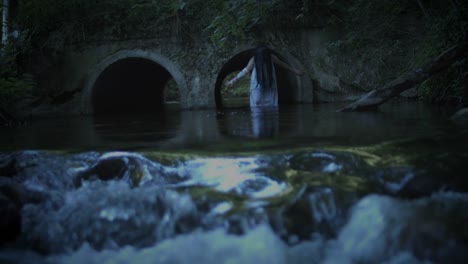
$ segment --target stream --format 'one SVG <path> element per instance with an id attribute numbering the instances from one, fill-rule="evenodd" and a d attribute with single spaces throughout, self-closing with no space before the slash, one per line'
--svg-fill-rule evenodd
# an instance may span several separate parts
<path id="1" fill-rule="evenodd" d="M 468 263 L 468 183 L 465 166 L 468 159 L 468 130 L 453 123 L 449 118 L 455 109 L 429 107 L 415 103 L 389 103 L 376 112 L 337 113 L 338 104 L 285 106 L 261 109 L 235 108 L 223 110 L 169 111 L 157 115 L 84 117 L 59 117 L 36 120 L 24 126 L 2 129 L 0 145 L 0 263 L 448 263 Z"/>

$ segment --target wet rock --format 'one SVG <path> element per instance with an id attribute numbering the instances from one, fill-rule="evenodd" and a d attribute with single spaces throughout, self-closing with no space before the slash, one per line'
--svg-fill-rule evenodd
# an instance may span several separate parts
<path id="1" fill-rule="evenodd" d="M 23 209 L 23 225 L 22 241 L 28 247 L 43 253 L 61 252 L 79 247 L 86 242 L 96 249 L 115 248 L 131 245 L 138 247 L 146 247 L 158 241 L 183 233 L 192 231 L 201 224 L 195 205 L 189 196 L 166 190 L 157 186 L 145 186 L 133 188 L 123 181 L 92 181 L 82 188 L 75 189 L 66 194 L 65 203 L 60 208 L 53 208 L 44 203 L 36 205 L 29 205 Z"/>
<path id="2" fill-rule="evenodd" d="M 22 186 L 8 178 L 4 177 L 0 177 L 0 194 L 1 194 L 10 201 L 14 203 L 16 206 L 21 207 L 25 202 L 26 198 L 24 194 L 25 194 L 25 192 Z"/>
<path id="3" fill-rule="evenodd" d="M 47 195 L 41 192 L 33 190 L 28 189 L 19 183 L 16 182 L 9 178 L 5 177 L 0 177 L 0 194 L 7 198 L 17 206 L 21 208 L 24 204 L 31 203 L 38 203 L 46 199 Z"/>
<path id="4" fill-rule="evenodd" d="M 384 193 L 394 195 L 401 192 L 404 187 L 412 180 L 415 178 L 416 173 L 412 167 L 391 167 L 387 168 L 380 168 L 372 172 L 369 177 L 370 181 L 375 184 L 374 191 L 378 193 Z"/>
<path id="5" fill-rule="evenodd" d="M 240 235 L 245 234 L 257 226 L 263 224 L 268 223 L 268 217 L 264 214 L 262 210 L 258 210 L 252 209 L 253 210 L 248 210 L 238 214 L 234 214 L 229 216 L 224 223 L 224 225 L 220 225 L 217 227 L 224 227 L 228 233 Z"/>
<path id="6" fill-rule="evenodd" d="M 48 156 L 46 152 L 27 150 L 23 151 L 20 151 L 12 153 L 11 158 L 15 160 L 16 162 L 17 171 L 21 171 L 26 168 L 37 166 L 43 158 Z"/>
<path id="7" fill-rule="evenodd" d="M 415 200 L 407 201 L 380 195 L 370 195 L 363 198 L 353 207 L 349 221 L 340 232 L 336 245 L 336 250 L 343 253 L 354 263 L 382 263 L 391 258 L 400 252 L 411 252 L 417 259 L 427 261 L 431 263 L 467 263 L 468 258 L 467 249 L 468 230 L 466 226 L 468 215 L 465 209 L 468 204 L 468 198 L 466 194 L 448 193 L 443 193 Z M 327 263 L 337 263 L 334 255 L 330 255 Z"/>
<path id="8" fill-rule="evenodd" d="M 164 167 L 151 161 L 138 154 L 126 153 L 107 153 L 100 157 L 100 158 L 96 164 L 90 168 L 78 174 L 74 180 L 75 186 L 80 187 L 83 181 L 98 180 L 104 181 L 121 179 L 127 182 L 133 186 L 137 186 L 150 181 L 157 184 L 166 184 Z"/>
<path id="9" fill-rule="evenodd" d="M 305 240 L 309 239 L 311 235 L 316 229 L 320 223 L 314 223 L 314 216 L 311 210 L 311 205 L 306 196 L 305 196 L 291 206 L 278 209 L 274 214 L 270 216 L 272 220 L 272 224 L 276 232 L 286 241 L 290 240 L 289 237 L 296 236 L 300 240 Z M 323 227 L 321 231 L 326 231 L 323 229 L 329 229 Z"/>
<path id="10" fill-rule="evenodd" d="M 242 182 L 240 185 L 235 188 L 234 187 L 234 192 L 241 194 L 251 195 L 261 191 L 269 186 L 269 182 L 267 178 L 259 178 L 261 177 L 254 179 L 250 179 Z"/>
<path id="11" fill-rule="evenodd" d="M 434 192 L 442 191 L 443 183 L 438 180 L 440 179 L 428 176 L 419 176 L 421 175 L 415 177 L 406 184 L 396 193 L 398 197 L 407 198 L 413 199 L 422 197 L 429 196 Z"/>
<path id="12" fill-rule="evenodd" d="M 468 187 L 466 179 L 455 178 L 447 177 L 447 178 L 431 176 L 423 175 L 418 175 L 413 179 L 406 184 L 401 190 L 397 192 L 397 196 L 411 199 L 423 197 L 428 196 L 436 192 L 454 191 L 461 192 L 468 192 Z"/>
<path id="13" fill-rule="evenodd" d="M 341 169 L 342 165 L 338 164 L 336 156 L 330 153 L 318 152 L 313 152 L 309 153 L 304 153 L 296 155 L 290 159 L 290 164 L 291 168 L 301 170 L 311 171 L 318 172 L 335 172 Z"/>
<path id="14" fill-rule="evenodd" d="M 42 193 L 32 190 L 26 188 L 20 184 L 7 177 L 0 177 L 0 244 L 15 240 L 21 231 L 21 209 L 25 204 L 32 203 L 39 203 L 45 199 L 46 199 L 46 195 Z"/>
<path id="15" fill-rule="evenodd" d="M 397 193 L 398 196 L 406 198 L 416 198 L 428 196 L 435 192 L 447 191 L 464 192 L 468 192 L 468 179 L 466 176 L 466 169 L 464 166 L 465 162 L 468 158 L 464 153 L 446 153 L 435 156 L 432 156 L 430 162 L 424 159 L 417 161 L 415 166 L 420 169 Z"/>
<path id="16" fill-rule="evenodd" d="M 99 179 L 105 181 L 113 179 L 119 179 L 123 177 L 128 167 L 127 166 L 128 161 L 120 158 L 111 158 L 105 159 L 100 161 L 93 167 L 85 171 L 77 176 L 74 183 L 78 186 L 81 186 L 82 181 L 87 180 Z"/>
<path id="17" fill-rule="evenodd" d="M 73 188 L 73 176 L 91 164 L 84 156 L 87 155 L 69 155 L 57 154 L 44 151 L 23 151 L 13 153 L 13 155 L 17 161 L 17 165 L 19 173 L 14 176 L 14 180 L 31 190 L 35 190 L 44 193 L 48 193 L 60 190 Z"/>
<path id="18" fill-rule="evenodd" d="M 16 158 L 10 156 L 7 159 L 0 162 L 0 176 L 6 176 L 10 177 L 15 175 L 19 173 L 19 169 L 18 167 Z"/>
<path id="19" fill-rule="evenodd" d="M 301 153 L 297 154 L 290 158 L 289 164 L 292 169 L 314 172 L 323 173 L 332 173 L 343 172 L 347 173 L 362 172 L 366 167 L 364 163 L 360 157 L 354 154 L 350 153 L 340 153 L 315 151 L 313 152 L 309 152 Z"/>
<path id="20" fill-rule="evenodd" d="M 4 175 L 0 175 L 12 178 L 17 182 L 36 190 L 45 191 L 49 186 L 53 189 L 60 189 L 71 184 L 71 178 L 69 176 L 72 169 L 69 163 L 69 157 L 54 154 L 43 151 L 33 151 L 27 150 L 25 151 L 20 151 L 9 154 L 4 160 L 4 164 L 3 169 Z M 70 161 L 72 164 L 74 161 Z"/>
<path id="21" fill-rule="evenodd" d="M 9 242 L 14 240 L 18 237 L 21 232 L 21 220 L 20 209 L 18 205 L 7 197 L 0 193 L 0 216 L 1 214 L 0 221 L 0 245 L 4 243 Z"/>
<path id="22" fill-rule="evenodd" d="M 319 233 L 327 237 L 335 237 L 338 229 L 343 223 L 343 215 L 355 200 L 349 195 L 344 193 L 340 194 L 334 191 L 330 188 L 309 188 L 301 189 L 296 196 L 283 207 L 278 209 L 270 216 L 274 228 L 278 233 L 287 243 L 294 244 L 301 241 L 310 239 L 313 235 Z M 346 202 L 342 201 L 341 195 L 346 196 Z"/>

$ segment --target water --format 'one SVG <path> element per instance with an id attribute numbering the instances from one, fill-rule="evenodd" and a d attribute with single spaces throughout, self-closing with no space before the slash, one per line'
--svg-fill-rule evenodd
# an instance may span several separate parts
<path id="1" fill-rule="evenodd" d="M 170 112 L 160 116 L 139 116 L 52 118 L 35 121 L 26 126 L 1 130 L 0 177 L 0 209 L 2 213 L 0 263 L 318 263 L 466 263 L 468 259 L 468 210 L 468 185 L 465 179 L 468 131 L 450 122 L 451 109 L 429 108 L 422 105 L 400 103 L 384 105 L 378 113 L 335 113 L 341 105 L 293 106 L 261 110 L 244 108 L 230 109 L 220 112 L 210 110 Z"/>
<path id="2" fill-rule="evenodd" d="M 331 145 L 362 145 L 373 144 L 394 139 L 423 136 L 430 134 L 450 132 L 454 126 L 447 117 L 454 111 L 447 109 L 432 109 L 423 105 L 404 103 L 386 105 L 378 112 L 336 113 L 341 106 L 336 104 L 287 106 L 280 107 L 279 110 L 271 109 L 251 111 L 247 108 L 228 109 L 224 111 L 206 110 L 170 112 L 158 116 L 154 115 L 94 117 L 90 116 L 78 117 L 53 118 L 31 121 L 28 125 L 10 129 L 0 129 L 1 138 L 0 149 L 6 151 L 24 149 L 70 150 L 109 150 L 124 149 L 128 150 L 161 149 L 182 149 L 193 148 L 197 150 L 208 150 L 216 148 L 221 151 L 230 149 L 242 151 L 255 149 L 259 146 L 273 148 Z"/>

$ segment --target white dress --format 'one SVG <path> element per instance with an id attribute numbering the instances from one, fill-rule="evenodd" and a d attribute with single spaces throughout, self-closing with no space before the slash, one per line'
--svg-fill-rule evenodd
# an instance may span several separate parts
<path id="1" fill-rule="evenodd" d="M 272 64 L 272 89 L 263 89 L 257 81 L 256 67 L 254 67 L 252 71 L 250 83 L 250 107 L 265 106 L 278 106 L 278 97 L 276 77 L 275 71 L 274 64 Z"/>

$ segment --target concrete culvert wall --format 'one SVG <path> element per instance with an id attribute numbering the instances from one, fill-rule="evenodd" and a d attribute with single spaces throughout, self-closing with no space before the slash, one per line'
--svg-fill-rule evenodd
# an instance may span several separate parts
<path id="1" fill-rule="evenodd" d="M 142 58 L 126 58 L 115 62 L 107 67 L 99 76 L 94 84 L 92 96 L 92 104 L 95 114 L 135 113 L 155 112 L 161 110 L 164 105 L 164 96 L 165 86 L 172 77 L 168 71 L 160 65 L 150 60 Z"/>

